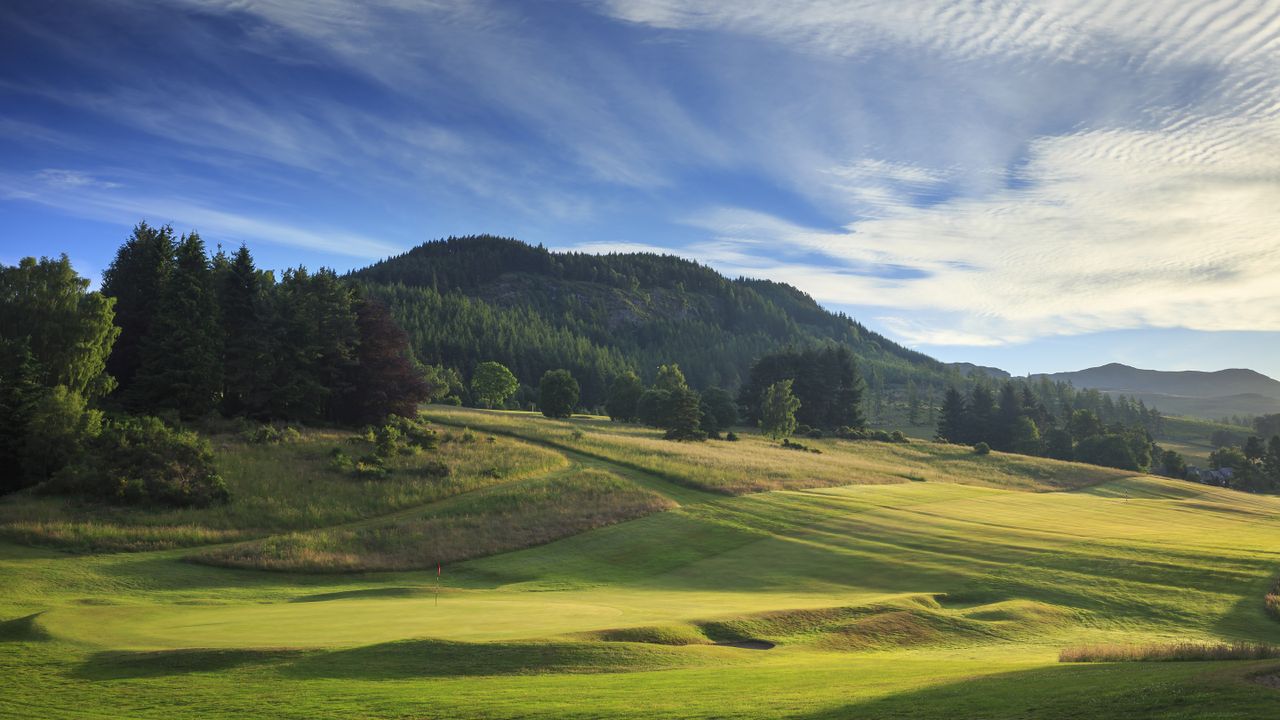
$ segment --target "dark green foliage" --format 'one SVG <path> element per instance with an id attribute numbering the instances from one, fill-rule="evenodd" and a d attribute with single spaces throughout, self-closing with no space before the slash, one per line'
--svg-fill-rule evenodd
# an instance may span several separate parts
<path id="1" fill-rule="evenodd" d="M 717 433 L 732 427 L 738 424 L 738 409 L 737 404 L 732 395 L 726 390 L 716 387 L 712 387 L 701 393 L 702 411 L 702 417 L 701 424 L 703 429 L 710 433 Z"/>
<path id="2" fill-rule="evenodd" d="M 1074 456 L 1074 445 L 1070 432 L 1062 428 L 1052 428 L 1044 435 L 1044 451 L 1047 457 L 1062 460 L 1072 460 Z"/>
<path id="3" fill-rule="evenodd" d="M 332 270 L 323 268 L 313 274 L 302 268 L 285 270 L 280 282 L 274 289 L 269 333 L 275 340 L 273 355 L 272 380 L 266 411 L 273 418 L 309 421 L 339 418 L 348 393 L 353 390 L 354 375 L 352 366 L 356 363 L 359 332 L 355 292 L 351 286 L 341 281 Z"/>
<path id="4" fill-rule="evenodd" d="M 540 381 L 539 388 L 539 406 L 543 415 L 554 418 L 564 418 L 569 417 L 577 406 L 580 391 L 578 382 L 568 370 L 562 369 L 545 371 Z"/>
<path id="5" fill-rule="evenodd" d="M 814 427 L 832 429 L 843 426 L 860 427 L 866 423 L 860 413 L 863 385 L 853 353 L 846 347 L 827 346 L 801 351 L 785 351 L 760 357 L 751 368 L 749 378 L 739 391 L 739 404 L 745 409 L 747 421 L 758 422 L 763 416 L 762 402 L 767 388 L 782 380 L 792 380 L 792 393 L 800 400 L 800 407 L 796 414 L 796 421 Z"/>
<path id="6" fill-rule="evenodd" d="M 0 469 L 0 495 L 29 485 L 27 475 L 21 471 L 26 447 L 27 431 L 33 409 L 43 392 L 39 382 L 37 365 L 29 350 L 26 338 L 0 338 Z"/>
<path id="7" fill-rule="evenodd" d="M 106 361 L 119 332 L 112 324 L 115 302 L 98 292 L 88 292 L 89 281 L 76 275 L 65 254 L 56 260 L 24 258 L 14 267 L 0 266 L 0 339 L 25 344 L 25 352 L 30 354 L 36 382 L 43 387 L 65 386 L 72 392 L 87 398 L 99 397 L 112 389 L 114 382 L 105 372 Z"/>
<path id="8" fill-rule="evenodd" d="M 222 409 L 228 416 L 263 415 L 270 390 L 267 373 L 272 363 L 272 345 L 264 321 L 269 299 L 265 293 L 271 286 L 256 268 L 248 248 L 242 245 L 229 262 L 214 271 L 223 336 L 223 384 Z"/>
<path id="9" fill-rule="evenodd" d="M 1161 453 L 1160 460 L 1160 471 L 1164 476 L 1181 479 L 1185 477 L 1187 473 L 1187 468 L 1185 460 L 1182 455 L 1172 450 L 1166 450 Z"/>
<path id="10" fill-rule="evenodd" d="M 481 359 L 494 359 L 510 367 L 520 377 L 538 377 L 548 369 L 566 367 L 581 381 L 583 403 L 594 407 L 606 401 L 608 380 L 628 370 L 646 370 L 664 362 L 678 362 L 693 387 L 739 387 L 753 359 L 788 345 L 809 346 L 830 342 L 850 348 L 892 383 L 904 383 L 909 376 L 941 381 L 945 370 L 937 361 L 889 341 L 840 314 L 831 313 L 791 286 L 762 280 L 729 280 L 704 266 L 675 257 L 646 254 L 596 255 L 552 252 L 508 239 L 485 236 L 434 241 L 355 273 L 375 293 L 387 297 L 398 320 L 407 328 L 420 360 L 443 363 L 469 373 Z"/>
<path id="11" fill-rule="evenodd" d="M 638 416 L 638 401 L 645 390 L 638 376 L 633 372 L 628 371 L 617 377 L 611 385 L 606 403 L 606 411 L 612 420 L 627 422 L 636 420 Z"/>
<path id="12" fill-rule="evenodd" d="M 808 452 L 816 454 L 821 454 L 821 450 L 817 448 L 813 448 L 791 440 L 784 437 L 780 446 L 780 447 L 803 452 Z"/>
<path id="13" fill-rule="evenodd" d="M 174 257 L 175 235 L 172 227 L 153 228 L 143 221 L 135 227 L 132 234 L 119 249 L 113 261 L 102 275 L 102 294 L 115 299 L 115 323 L 120 329 L 120 333 L 107 361 L 107 371 L 118 381 L 121 396 L 127 398 L 135 376 L 142 362 L 142 344 L 152 325 L 153 315 L 159 308 L 162 286 L 173 267 Z"/>
<path id="14" fill-rule="evenodd" d="M 1082 462 L 1125 470 L 1131 470 L 1136 471 L 1140 469 L 1139 462 L 1126 438 L 1117 434 L 1101 434 L 1084 438 L 1075 447 L 1075 459 Z"/>
<path id="15" fill-rule="evenodd" d="M 515 376 L 502 364 L 490 360 L 479 364 L 473 374 L 471 383 L 472 395 L 476 402 L 482 406 L 490 408 L 501 407 L 510 396 L 515 393 L 519 383 Z"/>
<path id="16" fill-rule="evenodd" d="M 706 440 L 707 432 L 702 429 L 700 424 L 702 415 L 701 399 L 698 393 L 687 388 L 677 389 L 671 393 L 671 412 L 667 425 L 666 439 L 671 440 L 693 441 Z"/>
<path id="17" fill-rule="evenodd" d="M 130 392 L 131 406 L 153 411 L 174 410 L 185 418 L 201 417 L 216 408 L 222 388 L 222 332 L 212 272 L 203 242 L 195 232 L 181 238 L 176 248 L 173 270 L 163 281 L 158 304 L 142 342 L 141 361 Z"/>
<path id="18" fill-rule="evenodd" d="M 973 447 L 975 455 L 987 455 L 991 453 L 991 448 L 989 444 L 985 442 L 978 442 Z"/>
<path id="19" fill-rule="evenodd" d="M 263 424 L 245 430 L 240 433 L 241 438 L 250 444 L 284 444 L 296 442 L 301 439 L 301 433 L 293 426 L 277 423 Z"/>
<path id="20" fill-rule="evenodd" d="M 22 468 L 29 485 L 45 481 L 57 472 L 79 458 L 86 443 L 90 442 L 101 431 L 102 417 L 100 411 L 90 410 L 85 399 L 65 386 L 59 385 L 43 391 L 33 404 L 28 415 L 22 452 Z"/>
<path id="21" fill-rule="evenodd" d="M 969 439 L 970 431 L 967 425 L 967 406 L 963 395 L 954 387 L 949 387 L 946 392 L 941 409 L 937 434 L 938 438 L 950 442 L 963 444 Z"/>
<path id="22" fill-rule="evenodd" d="M 204 506 L 228 500 L 230 494 L 216 471 L 210 445 L 193 432 L 171 429 L 154 417 L 136 417 L 108 422 L 91 442 L 81 458 L 58 473 L 48 485 L 50 492 L 82 494 L 120 502 L 177 506 Z"/>
<path id="23" fill-rule="evenodd" d="M 775 439 L 789 437 L 796 429 L 796 412 L 801 406 L 801 401 L 792 394 L 793 380 L 787 379 L 775 382 L 766 388 L 759 404 L 760 410 L 759 424 L 764 433 Z"/>
<path id="24" fill-rule="evenodd" d="M 672 395 L 668 390 L 650 389 L 644 391 L 638 398 L 636 408 L 637 419 L 642 423 L 651 427 L 663 427 L 667 425 L 671 410 L 672 400 Z"/>

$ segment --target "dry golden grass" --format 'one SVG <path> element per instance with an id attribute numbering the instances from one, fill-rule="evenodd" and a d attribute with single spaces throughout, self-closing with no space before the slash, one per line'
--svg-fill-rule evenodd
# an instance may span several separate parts
<path id="1" fill-rule="evenodd" d="M 1147 662 L 1246 660 L 1280 659 L 1280 647 L 1266 644 L 1238 642 L 1232 644 L 1181 642 L 1165 644 L 1099 644 L 1074 646 L 1063 649 L 1059 655 L 1059 662 Z"/>

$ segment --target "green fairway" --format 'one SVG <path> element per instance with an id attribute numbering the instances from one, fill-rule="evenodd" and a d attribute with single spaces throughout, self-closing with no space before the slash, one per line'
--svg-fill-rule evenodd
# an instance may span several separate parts
<path id="1" fill-rule="evenodd" d="M 593 420 L 549 421 L 528 415 L 433 408 L 428 413 L 438 423 L 492 434 L 523 464 L 508 476 L 438 491 L 408 479 L 413 496 L 349 504 L 341 513 L 312 512 L 305 523 L 240 528 L 230 519 L 206 524 L 237 532 L 226 541 L 308 532 L 359 559 L 377 551 L 387 535 L 419 538 L 400 547 L 413 570 L 359 574 L 278 572 L 190 562 L 192 556 L 260 546 L 176 542 L 134 552 L 74 554 L 8 543 L 0 551 L 0 717 L 716 717 L 1255 718 L 1280 716 L 1280 692 L 1254 679 L 1280 674 L 1280 661 L 1058 663 L 1058 650 L 1076 644 L 1239 640 L 1280 643 L 1280 623 L 1263 613 L 1263 598 L 1280 568 L 1280 499 L 1084 466 L 920 443 L 817 441 L 821 456 L 777 449 L 756 435 L 737 443 L 673 444 L 653 439 L 653 431 Z M 557 487 L 590 487 L 594 497 L 646 499 L 631 512 L 606 515 L 553 542 L 521 535 L 522 519 L 552 513 L 540 494 Z M 512 529 L 502 538 L 457 526 L 451 539 L 526 548 L 447 564 L 436 595 L 436 539 L 421 529 L 440 517 L 483 517 Z M 101 520 L 48 499 L 10 498 L 0 512 L 38 506 L 69 528 Z M 586 506 L 571 491 L 563 505 L 615 508 L 622 500 Z M 377 528 L 376 538 L 326 527 Z M 256 481 L 251 472 L 237 480 L 243 493 Z M 127 533 L 132 515 L 112 518 Z"/>

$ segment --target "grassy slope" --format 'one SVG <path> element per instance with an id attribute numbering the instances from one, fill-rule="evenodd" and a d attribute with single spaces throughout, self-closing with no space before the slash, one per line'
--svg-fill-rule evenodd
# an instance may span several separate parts
<path id="1" fill-rule="evenodd" d="M 787 463 L 809 458 L 749 441 L 691 446 L 659 444 L 651 457 L 640 432 L 584 421 L 565 423 L 452 410 L 443 420 L 542 437 L 568 448 L 566 460 L 665 495 L 680 507 L 525 550 L 446 566 L 443 593 L 435 604 L 432 571 L 353 576 L 291 575 L 182 563 L 183 550 L 78 556 L 8 545 L 0 549 L 0 716 L 135 717 L 277 716 L 688 717 L 1268 717 L 1280 712 L 1280 693 L 1246 680 L 1249 674 L 1280 669 L 1278 662 L 1058 664 L 1057 650 L 1078 643 L 1243 639 L 1280 642 L 1280 625 L 1263 614 L 1260 600 L 1280 562 L 1280 500 L 1177 482 L 1118 474 L 1093 475 L 1078 465 L 954 455 L 926 445 L 824 444 L 828 452 L 797 470 Z M 796 489 L 728 496 L 723 480 L 738 472 Z M 711 645 L 746 638 L 778 643 L 768 652 Z M 584 455 L 621 459 L 622 466 Z"/>

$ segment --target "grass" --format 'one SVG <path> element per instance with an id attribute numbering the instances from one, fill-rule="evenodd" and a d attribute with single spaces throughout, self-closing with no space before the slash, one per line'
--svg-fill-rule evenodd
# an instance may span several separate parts
<path id="1" fill-rule="evenodd" d="M 82 502 L 74 498 L 39 496 L 29 492 L 0 498 L 0 537 L 21 543 L 84 551 L 146 551 L 238 541 L 286 531 L 297 531 L 351 522 L 417 506 L 474 489 L 565 468 L 565 458 L 545 449 L 500 438 L 444 443 L 437 452 L 395 457 L 388 464 L 397 471 L 385 479 L 359 479 L 329 468 L 329 450 L 348 445 L 349 432 L 313 429 L 304 431 L 301 442 L 278 445 L 251 444 L 233 434 L 213 436 L 220 471 L 232 493 L 233 503 L 206 508 L 147 509 Z M 451 467 L 450 476 L 441 479 L 415 471 L 438 458 Z"/>
<path id="2" fill-rule="evenodd" d="M 488 412 L 459 408 L 431 407 L 427 415 L 439 424 L 470 427 L 522 438 L 652 474 L 700 491 L 730 495 L 853 484 L 880 484 L 933 479 L 942 482 L 957 482 L 1044 491 L 1076 488 L 1133 475 L 1107 468 L 999 453 L 978 457 L 968 447 L 922 442 L 905 444 L 804 439 L 805 444 L 822 450 L 822 454 L 796 453 L 753 433 L 743 433 L 739 442 L 676 443 L 661 439 L 661 434 L 649 429 L 583 417 L 563 421 L 533 420 L 529 414 Z"/>
<path id="3" fill-rule="evenodd" d="M 1230 644 L 1220 643 L 1198 643 L 1182 642 L 1167 644 L 1121 645 L 1117 644 L 1084 645 L 1064 648 L 1059 655 L 1060 662 L 1158 662 L 1183 661 L 1268 660 L 1280 658 L 1280 647 L 1266 644 L 1239 642 Z"/>
<path id="4" fill-rule="evenodd" d="M 201 562 L 238 567 L 315 572 L 401 570 L 417 569 L 510 551 L 547 542 L 673 507 L 673 501 L 600 470 L 581 469 L 561 475 L 489 488 L 389 520 L 275 536 L 255 543 L 216 549 L 193 557 Z"/>
<path id="5" fill-rule="evenodd" d="M 1280 626 L 1259 601 L 1273 587 L 1280 558 L 1280 499 L 1188 483 L 995 454 L 984 459 L 925 442 L 899 446 L 821 440 L 823 465 L 786 467 L 809 456 L 769 447 L 761 438 L 692 446 L 651 440 L 655 432 L 592 420 L 548 421 L 525 415 L 431 409 L 433 416 L 474 429 L 475 443 L 445 443 L 446 453 L 473 454 L 477 486 L 401 505 L 379 500 L 313 511 L 325 524 L 266 532 L 249 542 L 122 553 L 70 553 L 0 542 L 0 717 L 206 718 L 211 717 L 796 718 L 1258 718 L 1280 712 L 1280 693 L 1263 683 L 1280 669 L 1275 659 L 1157 662 L 1152 648 L 1277 646 Z M 295 565 L 289 573 L 183 562 L 186 555 L 258 549 L 297 535 L 324 552 L 353 552 L 361 573 L 331 573 L 324 563 Z M 434 569 L 368 572 L 378 551 L 418 568 L 448 543 L 471 559 L 446 563 L 437 605 Z M 1063 648 L 1119 648 L 1139 656 L 1132 663 L 1059 662 Z M 482 471 L 500 452 L 543 461 L 517 465 L 528 472 L 492 479 Z M 506 543 L 545 526 L 562 527 L 564 537 L 529 537 L 522 550 Z M 278 478 L 261 478 L 268 487 L 307 488 Z M 762 651 L 724 644 L 761 640 Z"/>

